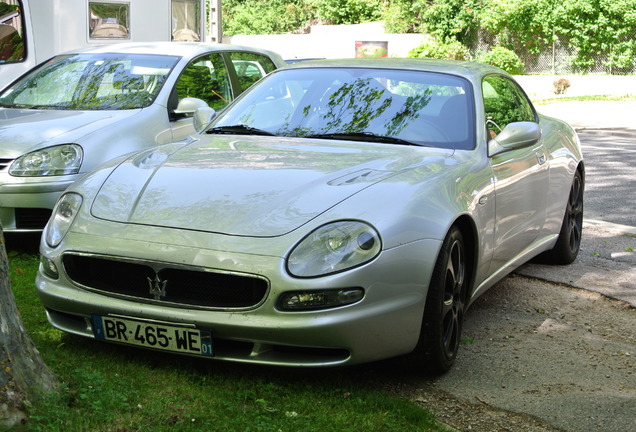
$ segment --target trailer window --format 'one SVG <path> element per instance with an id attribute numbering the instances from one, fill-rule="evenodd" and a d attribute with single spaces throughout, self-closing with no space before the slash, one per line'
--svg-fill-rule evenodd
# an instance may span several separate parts
<path id="1" fill-rule="evenodd" d="M 0 63 L 19 62 L 24 60 L 26 56 L 24 38 L 24 23 L 22 17 L 22 10 L 20 0 L 0 0 Z"/>
<path id="2" fill-rule="evenodd" d="M 130 20 L 130 7 L 128 2 L 112 2 L 103 1 L 99 2 L 89 2 L 89 37 L 93 39 L 128 39 L 130 36 L 130 30 L 129 26 Z"/>
<path id="3" fill-rule="evenodd" d="M 172 20 L 172 40 L 182 42 L 198 42 L 202 40 L 200 32 L 201 12 L 201 0 L 171 0 Z"/>

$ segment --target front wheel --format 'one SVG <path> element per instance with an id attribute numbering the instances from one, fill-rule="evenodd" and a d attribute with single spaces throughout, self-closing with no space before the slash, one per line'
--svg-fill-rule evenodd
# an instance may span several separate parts
<path id="1" fill-rule="evenodd" d="M 457 355 L 463 324 L 467 298 L 467 263 L 464 240 L 461 232 L 457 227 L 453 227 L 447 235 L 444 241 L 435 265 L 428 291 L 420 337 L 414 353 L 415 359 L 424 370 L 428 372 L 438 374 L 446 372 L 451 368 Z"/>

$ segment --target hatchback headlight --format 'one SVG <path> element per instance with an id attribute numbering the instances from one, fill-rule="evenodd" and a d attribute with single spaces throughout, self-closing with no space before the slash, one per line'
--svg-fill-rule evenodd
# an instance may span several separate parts
<path id="1" fill-rule="evenodd" d="M 23 177 L 26 176 L 50 176 L 76 174 L 79 172 L 83 157 L 83 152 L 81 147 L 76 144 L 66 144 L 45 148 L 28 153 L 16 159 L 12 164 L 9 170 L 10 175 Z"/>
<path id="2" fill-rule="evenodd" d="M 47 244 L 51 247 L 57 247 L 65 236 L 73 222 L 82 204 L 82 196 L 76 193 L 65 193 L 57 203 L 53 211 L 51 218 L 46 226 L 44 235 Z"/>
<path id="3" fill-rule="evenodd" d="M 320 227 L 305 238 L 293 249 L 288 260 L 288 270 L 290 274 L 299 277 L 313 277 L 322 276 L 350 269 L 368 262 L 377 256 L 381 249 L 381 242 L 380 237 L 376 230 L 367 224 L 357 221 L 340 221 Z"/>

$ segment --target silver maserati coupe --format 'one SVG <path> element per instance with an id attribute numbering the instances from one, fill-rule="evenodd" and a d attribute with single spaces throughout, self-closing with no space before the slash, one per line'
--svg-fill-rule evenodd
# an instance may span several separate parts
<path id="1" fill-rule="evenodd" d="M 59 330 L 99 340 L 231 361 L 290 366 L 323 366 L 348 365 L 408 354 L 416 368 L 440 374 L 452 367 L 457 354 L 466 310 L 486 290 L 522 264 L 534 258 L 557 265 L 571 264 L 580 249 L 583 213 L 584 166 L 578 138 L 572 128 L 561 121 L 538 114 L 520 86 L 502 70 L 477 63 L 407 59 L 354 59 L 303 62 L 272 72 L 219 113 L 205 106 L 196 113 L 205 125 L 198 135 L 111 161 L 78 180 L 61 196 L 43 234 L 37 288 L 50 323 Z"/>

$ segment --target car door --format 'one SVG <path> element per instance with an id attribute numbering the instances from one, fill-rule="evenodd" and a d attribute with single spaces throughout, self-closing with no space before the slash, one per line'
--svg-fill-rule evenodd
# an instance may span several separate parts
<path id="1" fill-rule="evenodd" d="M 496 203 L 495 236 L 495 250 L 491 270 L 495 271 L 522 253 L 539 238 L 545 222 L 548 189 L 549 185 L 549 165 L 547 161 L 547 153 L 541 138 L 536 144 L 499 153 L 490 158 L 494 180 Z M 537 115 L 526 95 L 516 83 L 504 76 L 494 75 L 486 77 L 483 81 L 484 106 L 488 133 L 492 139 L 510 123 L 523 121 L 530 122 L 538 122 Z"/>

